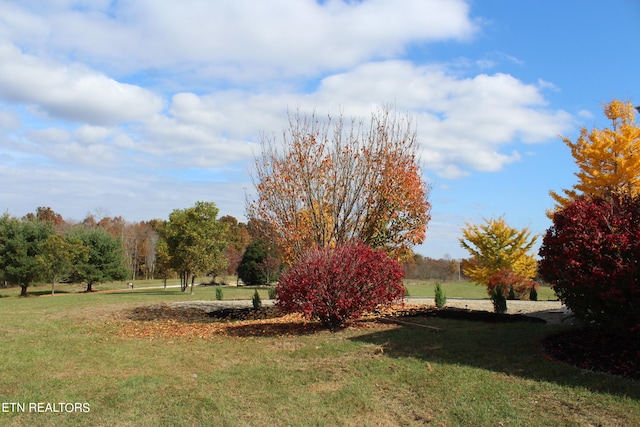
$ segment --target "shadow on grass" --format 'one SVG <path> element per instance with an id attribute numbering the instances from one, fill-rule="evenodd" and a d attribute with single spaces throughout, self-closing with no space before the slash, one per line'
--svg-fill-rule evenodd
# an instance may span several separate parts
<path id="1" fill-rule="evenodd" d="M 249 324 L 231 324 L 226 327 L 226 331 L 227 335 L 238 337 L 279 337 L 289 335 L 308 335 L 327 330 L 318 322 L 296 321 L 287 321 L 270 320 L 262 322 Z"/>
<path id="2" fill-rule="evenodd" d="M 186 296 L 190 295 L 188 291 L 182 292 L 177 288 L 169 288 L 165 289 L 157 288 L 152 288 L 150 289 L 132 289 L 134 290 L 128 289 L 104 290 L 98 290 L 92 293 L 101 294 L 124 295 L 156 296 L 171 295 L 179 295 L 181 294 Z"/>
<path id="3" fill-rule="evenodd" d="M 468 366 L 539 381 L 554 382 L 564 386 L 581 387 L 597 392 L 626 396 L 640 401 L 640 383 L 619 377 L 582 371 L 566 364 L 552 360 L 543 353 L 540 343 L 545 336 L 567 330 L 567 326 L 524 323 L 495 324 L 473 321 L 437 319 L 431 318 L 420 323 L 445 329 L 441 332 L 435 332 L 424 329 L 401 326 L 354 337 L 352 340 L 381 346 L 387 356 L 401 358 L 417 358 L 426 362 Z"/>
<path id="4" fill-rule="evenodd" d="M 51 296 L 51 289 L 47 289 L 49 290 L 28 290 L 27 293 L 26 297 L 41 296 L 45 295 L 47 296 Z M 65 290 L 55 290 L 55 292 L 53 296 L 55 296 L 59 294 L 72 294 L 77 292 L 72 292 Z M 15 296 L 21 296 L 19 290 Z M 10 295 L 4 295 L 8 297 Z"/>

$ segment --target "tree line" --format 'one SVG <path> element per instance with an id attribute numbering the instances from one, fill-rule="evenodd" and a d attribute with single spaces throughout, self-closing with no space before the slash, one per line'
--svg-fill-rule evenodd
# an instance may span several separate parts
<path id="1" fill-rule="evenodd" d="M 86 283 L 86 291 L 92 291 L 94 285 L 108 281 L 146 279 L 179 279 L 183 290 L 194 283 L 197 277 L 207 281 L 224 280 L 224 276 L 236 276 L 248 285 L 265 285 L 275 282 L 283 268 L 285 257 L 269 224 L 258 219 L 250 219 L 246 224 L 229 215 L 217 218 L 218 209 L 213 202 L 197 202 L 192 208 L 172 211 L 168 220 L 153 219 L 148 221 L 128 222 L 122 216 L 96 218 L 96 214 L 89 214 L 81 221 L 67 220 L 49 207 L 39 207 L 21 218 L 11 217 L 7 212 L 0 217 L 0 281 L 5 286 L 21 286 L 21 295 L 26 295 L 28 287 L 37 283 L 49 283 L 53 294 L 58 283 Z M 459 261 L 448 259 L 434 259 L 413 253 L 402 262 L 406 278 L 444 281 L 460 279 Z"/>

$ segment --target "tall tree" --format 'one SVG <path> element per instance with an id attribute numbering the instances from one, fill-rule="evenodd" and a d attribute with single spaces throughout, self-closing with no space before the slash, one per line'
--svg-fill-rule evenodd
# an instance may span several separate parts
<path id="1" fill-rule="evenodd" d="M 227 240 L 227 246 L 224 251 L 224 253 L 227 263 L 227 268 L 226 273 L 230 275 L 236 274 L 238 267 L 239 266 L 244 252 L 251 241 L 251 236 L 245 224 L 239 221 L 233 216 L 228 215 L 220 218 L 220 222 L 225 223 L 228 231 Z"/>
<path id="2" fill-rule="evenodd" d="M 246 285 L 253 286 L 269 285 L 272 281 L 276 279 L 279 272 L 281 264 L 271 248 L 268 242 L 264 240 L 253 240 L 247 247 L 243 255 L 238 268 L 238 276 Z"/>
<path id="3" fill-rule="evenodd" d="M 248 217 L 268 223 L 274 230 L 287 261 L 291 263 L 311 247 L 333 247 L 356 239 L 375 248 L 382 248 L 397 256 L 410 252 L 411 247 L 424 241 L 427 224 L 430 218 L 429 187 L 423 180 L 416 155 L 417 147 L 416 133 L 409 117 L 396 115 L 387 108 L 373 114 L 368 125 L 352 120 L 349 126 L 341 115 L 334 121 L 330 116 L 323 122 L 315 116 L 292 115 L 281 140 L 265 136 L 261 138 L 262 155 L 256 158 L 254 180 L 258 198 L 248 204 Z"/>
<path id="4" fill-rule="evenodd" d="M 465 263 L 463 273 L 480 285 L 488 286 L 491 277 L 503 270 L 510 270 L 517 276 L 526 279 L 531 279 L 536 276 L 537 263 L 534 257 L 530 252 L 538 237 L 532 236 L 530 230 L 526 228 L 519 230 L 508 225 L 503 217 L 488 219 L 482 225 L 466 223 L 466 227 L 462 230 L 463 238 L 459 239 L 461 246 L 469 252 L 474 262 Z"/>
<path id="5" fill-rule="evenodd" d="M 122 245 L 120 239 L 112 236 L 109 232 L 102 228 L 87 228 L 81 225 L 70 229 L 67 236 L 71 239 L 76 239 L 82 242 L 88 249 L 88 257 L 77 264 L 77 268 L 73 276 L 73 280 L 77 282 L 86 282 L 87 286 L 86 292 L 93 292 L 93 286 L 100 283 L 116 280 L 124 280 L 127 276 L 127 272 L 126 261 L 122 249 Z"/>
<path id="6" fill-rule="evenodd" d="M 143 251 L 142 249 L 145 279 L 154 278 L 157 264 L 157 247 L 159 239 L 159 235 L 148 222 L 145 228 L 145 237 L 143 243 Z"/>
<path id="7" fill-rule="evenodd" d="M 40 250 L 40 245 L 48 239 L 55 232 L 53 223 L 48 221 L 40 221 L 36 219 L 22 221 L 4 214 L 0 219 L 0 269 L 3 273 L 3 278 L 8 282 L 21 287 L 21 296 L 26 296 L 28 287 L 34 282 L 42 277 L 42 267 L 36 258 Z"/>
<path id="8" fill-rule="evenodd" d="M 224 271 L 226 267 L 226 262 L 223 252 L 226 246 L 227 229 L 225 224 L 217 220 L 218 210 L 214 203 L 198 201 L 194 207 L 181 210 L 174 210 L 169 217 L 169 221 L 165 223 L 161 230 L 161 236 L 165 240 L 170 264 L 181 276 L 182 290 L 184 292 L 191 278 L 191 293 L 193 293 L 195 276 L 209 274 L 214 276 Z"/>
<path id="9" fill-rule="evenodd" d="M 51 294 L 54 295 L 55 291 L 55 285 L 69 278 L 76 269 L 76 265 L 88 262 L 89 248 L 82 243 L 79 239 L 67 238 L 59 234 L 55 234 L 48 237 L 48 239 L 40 244 L 37 260 L 40 264 L 42 268 L 42 278 L 51 284 Z"/>
<path id="10" fill-rule="evenodd" d="M 137 223 L 125 223 L 122 231 L 123 247 L 130 273 L 131 280 L 135 280 L 142 267 L 148 262 L 155 262 L 152 256 L 150 258 L 150 253 L 155 254 L 157 238 L 157 234 L 152 228 L 150 224 L 143 222 Z"/>
<path id="11" fill-rule="evenodd" d="M 28 220 L 36 220 L 48 222 L 52 222 L 55 227 L 59 227 L 63 225 L 64 221 L 62 216 L 54 211 L 49 207 L 37 207 L 35 213 L 27 213 L 23 219 Z"/>
<path id="12" fill-rule="evenodd" d="M 611 128 L 587 130 L 583 127 L 576 142 L 564 137 L 563 142 L 569 147 L 579 169 L 577 173 L 578 183 L 568 190 L 563 190 L 564 196 L 551 190 L 550 194 L 557 204 L 556 210 L 566 207 L 580 195 L 589 195 L 603 197 L 611 193 L 627 193 L 633 196 L 640 192 L 640 128 L 635 121 L 635 110 L 631 103 L 614 100 L 604 106 L 604 114 L 611 122 Z M 554 212 L 548 212 L 550 218 Z"/>

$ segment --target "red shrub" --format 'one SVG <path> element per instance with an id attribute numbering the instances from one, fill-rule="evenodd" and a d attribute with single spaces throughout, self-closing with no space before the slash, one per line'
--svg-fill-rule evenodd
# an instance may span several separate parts
<path id="1" fill-rule="evenodd" d="M 541 257 L 539 272 L 544 279 L 550 282 L 559 298 L 578 316 L 586 321 L 605 325 L 625 331 L 640 331 L 640 198 L 613 194 L 608 197 L 581 198 L 554 214 L 553 225 L 546 233 L 539 253 Z"/>
<path id="2" fill-rule="evenodd" d="M 313 249 L 308 252 L 284 274 L 280 278 L 276 291 L 277 306 L 285 312 L 299 312 L 309 318 L 317 318 L 330 328 L 335 329 L 349 319 L 358 317 L 364 312 L 401 299 L 404 295 L 405 290 L 402 280 L 404 273 L 400 263 L 389 258 L 384 251 L 373 250 L 363 243 L 345 245 L 332 249 Z"/>
<path id="3" fill-rule="evenodd" d="M 529 296 L 531 289 L 535 289 L 536 291 L 540 288 L 538 283 L 526 277 L 517 275 L 512 269 L 502 268 L 491 276 L 487 285 L 487 292 L 491 297 L 493 289 L 497 287 L 501 289 L 505 298 L 509 297 L 510 291 L 513 290 L 513 293 L 516 298 L 527 299 Z"/>

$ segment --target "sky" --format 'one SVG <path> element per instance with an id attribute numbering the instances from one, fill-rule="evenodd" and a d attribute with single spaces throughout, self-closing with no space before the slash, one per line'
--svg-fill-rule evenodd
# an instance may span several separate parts
<path id="1" fill-rule="evenodd" d="M 414 251 L 433 258 L 469 256 L 458 242 L 464 225 L 503 215 L 509 224 L 541 236 L 551 224 L 544 212 L 554 206 L 548 192 L 573 186 L 577 167 L 561 137 L 575 139 L 581 129 L 609 127 L 601 106 L 614 98 L 640 105 L 640 1 L 634 0 L 267 0 L 131 0 L 0 0 L 0 210 L 18 218 L 41 207 L 50 207 L 67 219 L 82 220 L 87 214 L 121 216 L 130 221 L 166 219 L 173 210 L 191 207 L 198 201 L 214 201 L 223 215 L 232 215 L 245 222 L 245 201 L 254 194 L 251 172 L 261 136 L 282 134 L 290 111 L 367 119 L 381 105 L 393 105 L 397 112 L 410 115 L 416 124 L 424 179 L 433 187 L 429 196 L 432 208 L 426 241 Z"/>

